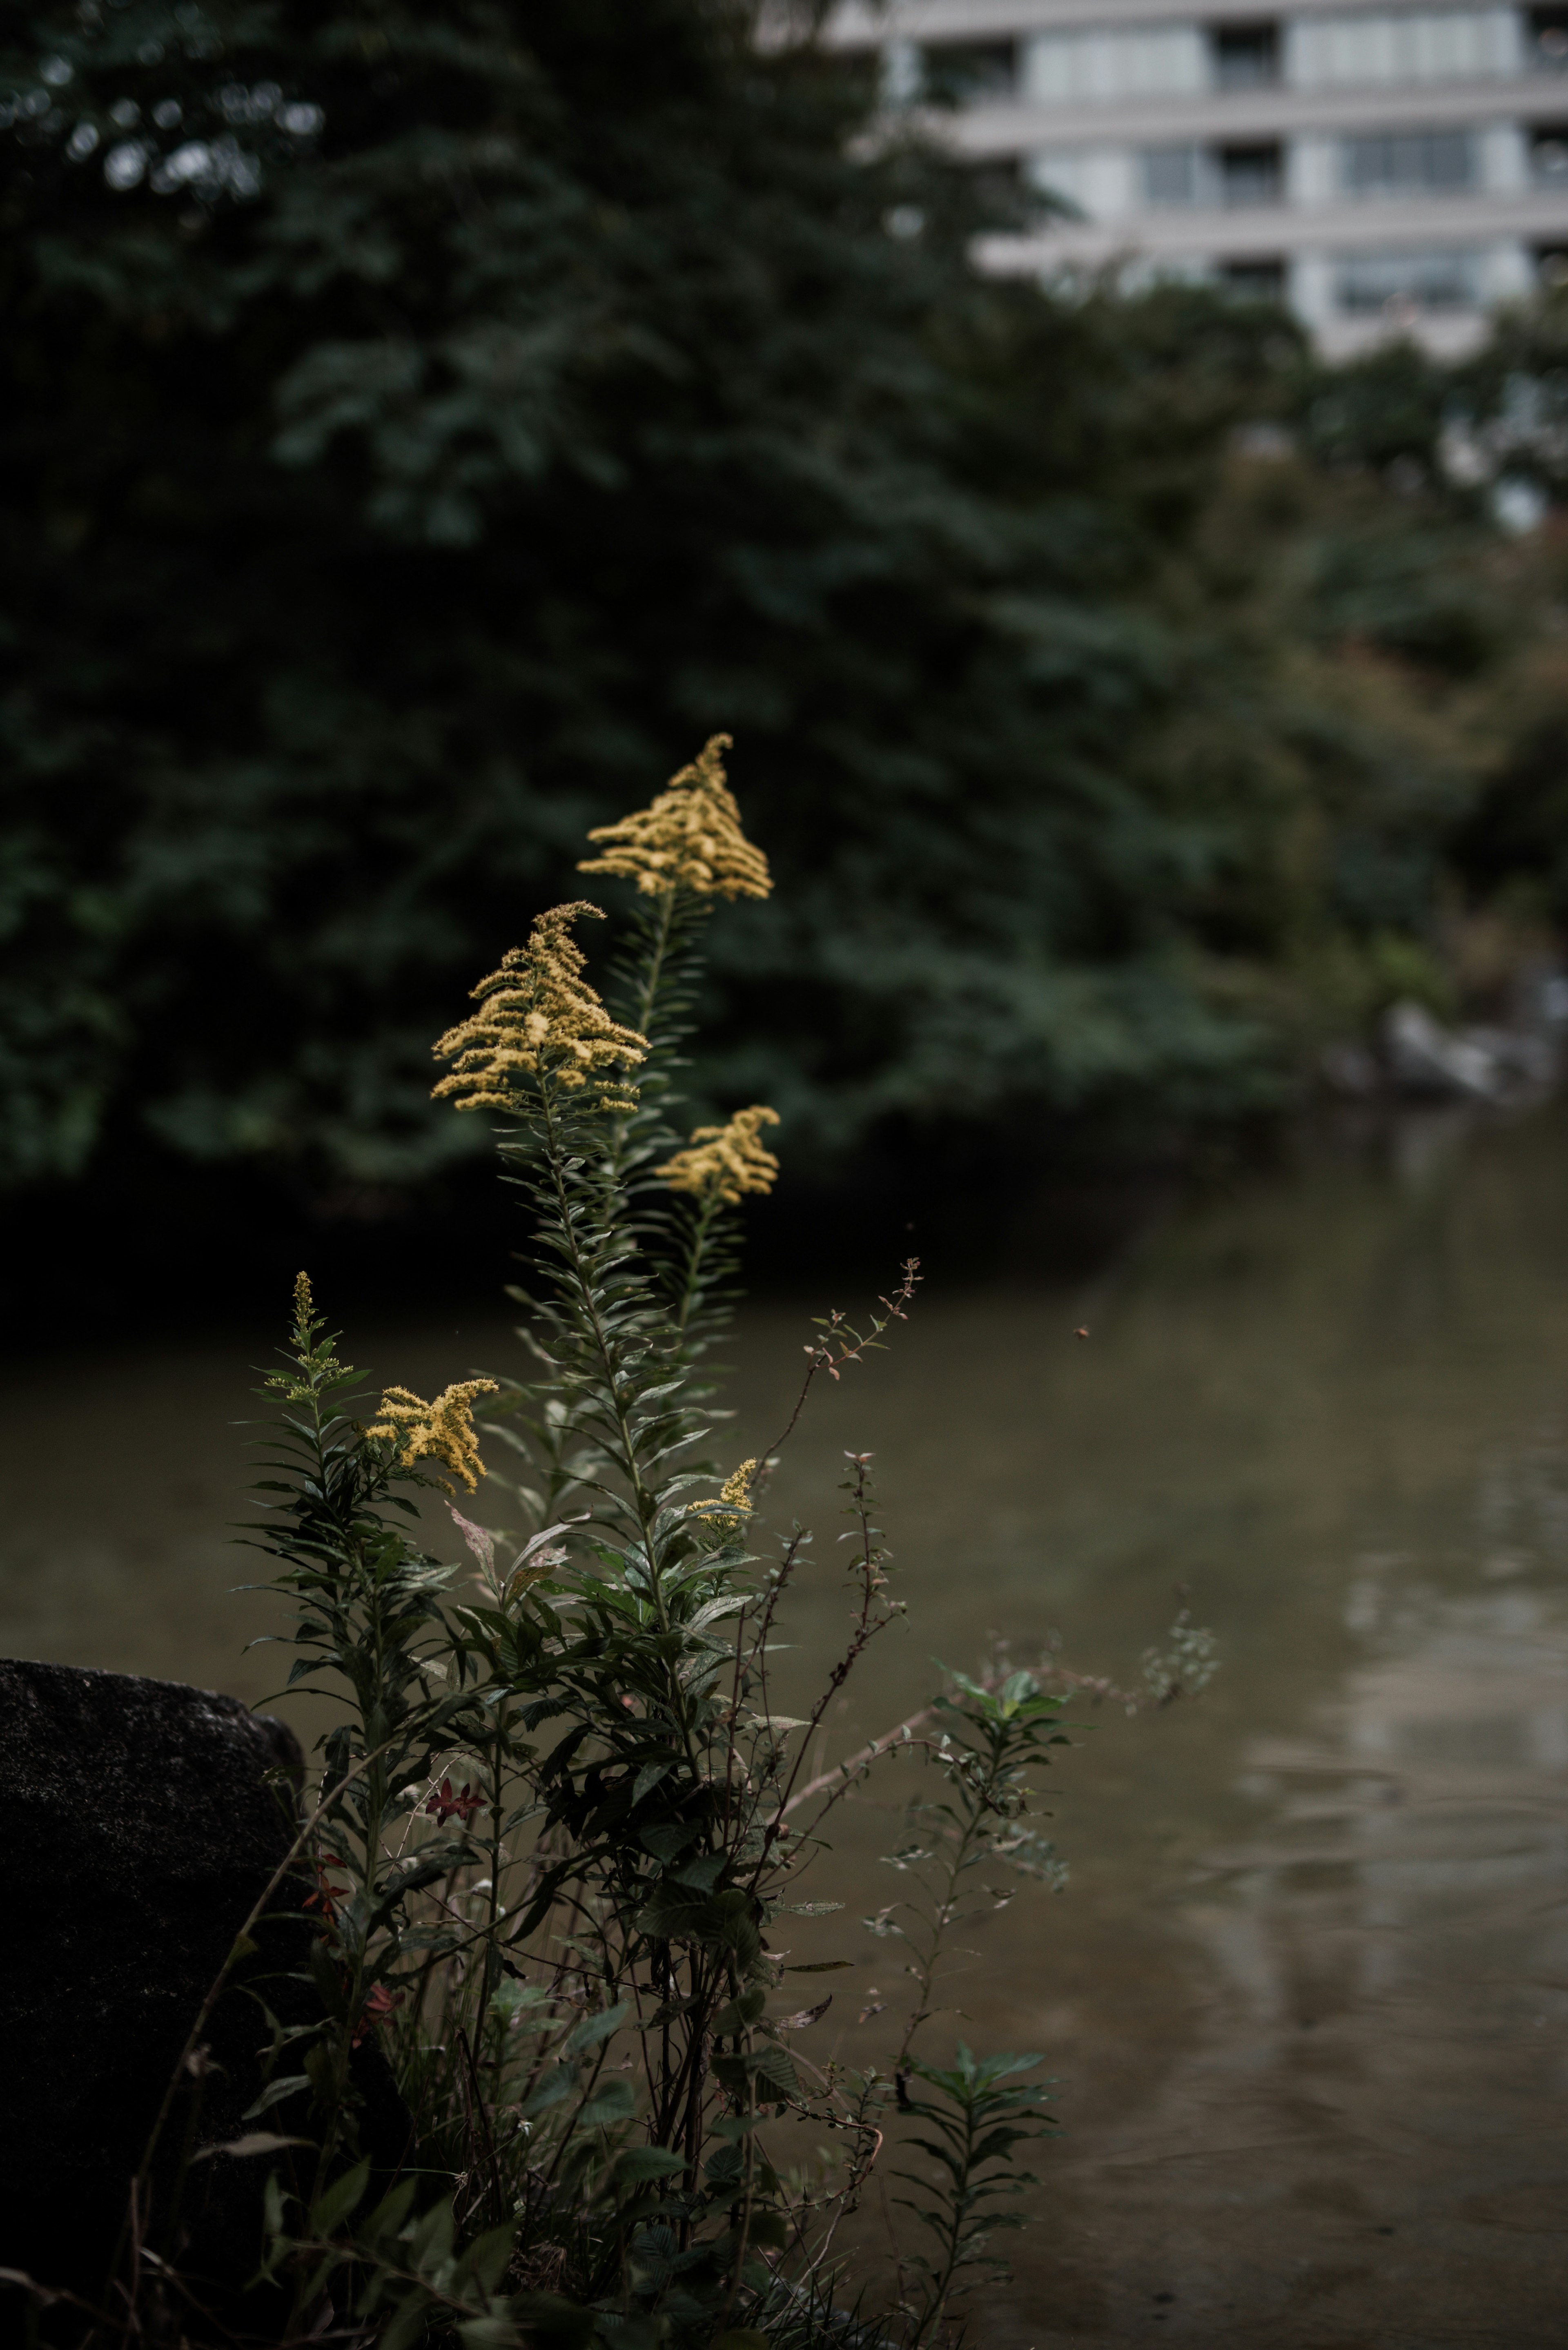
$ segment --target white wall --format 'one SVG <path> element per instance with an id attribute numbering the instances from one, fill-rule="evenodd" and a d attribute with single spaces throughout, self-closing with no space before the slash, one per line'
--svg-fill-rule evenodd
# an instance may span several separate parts
<path id="1" fill-rule="evenodd" d="M 1041 151 L 1026 160 L 1025 172 L 1032 184 L 1066 197 L 1090 222 L 1113 221 L 1125 218 L 1140 205 L 1141 196 L 1134 155 L 1129 149 L 1106 147 Z"/>
<path id="2" fill-rule="evenodd" d="M 1481 125 L 1473 134 L 1476 142 L 1478 183 L 1482 190 L 1494 194 L 1514 194 L 1525 192 L 1531 184 L 1528 141 L 1525 132 L 1518 123 L 1503 122 Z"/>

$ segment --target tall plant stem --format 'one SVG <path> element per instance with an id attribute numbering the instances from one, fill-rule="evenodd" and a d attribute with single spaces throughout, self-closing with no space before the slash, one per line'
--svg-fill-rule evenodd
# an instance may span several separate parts
<path id="1" fill-rule="evenodd" d="M 542 1088 L 542 1120 L 552 1190 L 560 1229 L 566 1244 L 568 1269 L 613 1412 L 620 1455 L 619 1465 L 628 1485 L 647 1570 L 648 1584 L 661 1634 L 670 1629 L 669 1607 L 656 1550 L 656 1503 L 642 1477 L 630 1422 L 620 1364 L 596 1297 L 593 1281 L 577 1240 L 577 1222 L 566 1186 L 565 1141 L 552 1092 Z M 678 1672 L 670 1670 L 666 1679 L 667 1700 L 692 1779 L 701 1775 L 692 1738 L 690 1711 Z"/>
<path id="2" fill-rule="evenodd" d="M 671 942 L 675 934 L 677 907 L 680 893 L 677 889 L 662 892 L 659 902 L 660 910 L 651 943 L 643 966 L 644 976 L 641 993 L 638 1002 L 635 1025 L 645 1035 L 650 1034 L 650 1025 L 664 976 Z"/>
<path id="3" fill-rule="evenodd" d="M 680 1286 L 671 1307 L 672 1318 L 680 1339 L 685 1338 L 692 1312 L 701 1293 L 704 1260 L 716 1226 L 722 1213 L 722 1203 L 714 1193 L 703 1197 L 692 1221 L 690 1242 L 682 1268 Z"/>

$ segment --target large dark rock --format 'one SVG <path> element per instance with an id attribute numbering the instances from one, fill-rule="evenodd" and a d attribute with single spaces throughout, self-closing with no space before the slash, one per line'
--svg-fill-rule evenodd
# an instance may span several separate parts
<path id="1" fill-rule="evenodd" d="M 242 1925 L 296 1835 L 302 1757 L 291 1731 L 231 1699 L 177 1684 L 35 1663 L 0 1660 L 0 1841 L 5 1898 L 0 1963 L 0 2263 L 95 2300 L 102 2290 L 143 2147 L 191 2026 Z M 321 2012 L 312 1991 L 295 1979 L 308 1932 L 302 1882 L 287 1879 L 258 1950 L 220 2000 L 202 2037 L 212 2060 L 202 2080 L 186 2085 L 166 2135 L 155 2186 L 167 2231 L 171 2167 L 190 2128 L 197 2145 L 223 2144 L 259 2126 L 291 2134 L 307 2118 L 292 2105 L 249 2125 L 241 2118 L 263 2085 L 258 2058 L 270 2039 L 256 1994 L 288 2022 Z M 194 2164 L 177 2214 L 181 2265 L 230 2320 L 248 2315 L 236 2300 L 258 2262 L 265 2158 L 219 2157 Z M 405 2157 L 410 2126 L 381 2055 L 369 2043 L 357 2054 L 368 2147 L 383 2168 L 393 2171 Z M 0 2332 L 17 2339 L 21 2295 L 0 2289 Z"/>

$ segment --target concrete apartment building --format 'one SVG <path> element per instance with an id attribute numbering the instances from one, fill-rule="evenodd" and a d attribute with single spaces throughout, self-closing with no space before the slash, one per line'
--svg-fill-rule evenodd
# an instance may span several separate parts
<path id="1" fill-rule="evenodd" d="M 1455 354 L 1480 338 L 1489 308 L 1568 273 L 1568 5 L 1346 5 L 1346 0 L 1294 0 L 1272 15 L 1244 0 L 844 0 L 828 36 L 846 50 L 879 52 L 888 103 L 909 106 L 946 92 L 957 110 L 930 116 L 964 162 L 1065 203 L 1017 233 L 985 239 L 987 266 L 1047 274 L 1106 265 L 1217 278 L 1242 290 L 1282 294 L 1329 356 L 1347 355 L 1397 328 Z"/>

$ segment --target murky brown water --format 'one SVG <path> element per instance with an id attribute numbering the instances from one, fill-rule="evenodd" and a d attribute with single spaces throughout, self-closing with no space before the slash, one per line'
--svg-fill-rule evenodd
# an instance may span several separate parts
<path id="1" fill-rule="evenodd" d="M 1178 1217 L 1098 1294 L 944 1293 L 940 1275 L 897 1350 L 832 1390 L 778 1483 L 776 1510 L 818 1525 L 817 1557 L 797 1628 L 801 1684 L 845 1628 L 832 1490 L 844 1445 L 874 1449 L 911 1620 L 872 1656 L 834 1733 L 836 1754 L 919 1702 L 936 1658 L 971 1663 L 996 1629 L 1024 1650 L 1059 1627 L 1074 1661 L 1126 1675 L 1168 1619 L 1178 1581 L 1222 1638 L 1226 1668 L 1200 1705 L 1131 1721 L 1102 1711 L 1061 1767 L 1056 1826 L 1074 1877 L 1062 1897 L 1026 1895 L 987 1929 L 984 1963 L 957 1987 L 975 2043 L 1044 2050 L 1069 2135 L 1042 2157 L 1041 2224 L 1018 2242 L 1018 2282 L 982 2311 L 974 2340 L 1007 2350 L 1169 2341 L 1298 2350 L 1562 2345 L 1568 2330 L 1568 1121 L 1559 1111 L 1503 1132 L 1411 1127 L 1396 1154 L 1327 1160 Z M 223 1541 L 246 1471 L 235 1432 L 258 1337 L 196 1351 L 130 1350 L 14 1378 L 4 1410 L 0 1649 L 191 1679 L 258 1700 L 270 1686 L 266 1649 L 237 1654 L 265 1606 L 225 1596 L 245 1564 Z M 871 2053 L 881 2023 L 854 2023 L 865 1990 L 898 1996 L 892 1959 L 852 1923 L 898 1890 L 876 1857 L 897 1838 L 896 1808 L 846 1811 L 818 1893 L 847 1900 L 846 1917 L 801 1929 L 802 1954 L 850 1956 L 861 1970 L 815 2034 L 815 2052 Z M 773 1435 L 799 1360 L 805 1307 L 750 1314 L 737 1346 L 738 1455 Z M 490 1326 L 354 1334 L 356 1355 L 418 1388 L 509 1357 L 501 1317 Z"/>

